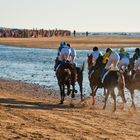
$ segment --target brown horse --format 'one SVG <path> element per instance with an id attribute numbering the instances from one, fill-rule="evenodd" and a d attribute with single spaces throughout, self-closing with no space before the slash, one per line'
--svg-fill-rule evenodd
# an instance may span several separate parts
<path id="1" fill-rule="evenodd" d="M 89 78 L 90 86 L 92 91 L 93 101 L 93 105 L 95 104 L 95 100 L 96 92 L 98 88 L 102 88 L 103 86 L 104 90 L 105 98 L 105 103 L 103 107 L 104 110 L 106 107 L 106 102 L 108 98 L 109 94 L 111 94 L 111 95 L 114 100 L 114 109 L 113 111 L 117 110 L 116 109 L 116 96 L 114 91 L 115 87 L 117 87 L 119 91 L 119 95 L 121 95 L 123 101 L 125 104 L 126 100 L 124 94 L 125 83 L 123 75 L 120 71 L 116 70 L 110 71 L 109 70 L 103 81 L 102 80 L 102 76 L 101 76 L 103 72 L 104 66 L 106 66 L 102 63 L 103 57 L 101 56 L 100 55 L 96 61 L 96 64 L 94 66 L 90 66 L 89 64 L 93 64 L 90 62 L 89 61 L 91 61 L 91 59 L 88 59 L 88 64 L 89 66 L 88 65 L 89 71 Z"/>
<path id="2" fill-rule="evenodd" d="M 133 68 L 134 66 L 134 61 L 133 63 L 132 59 L 130 59 L 130 63 L 127 70 L 123 72 L 124 74 L 125 81 L 126 85 L 126 87 L 129 91 L 131 95 L 132 103 L 131 107 L 132 106 L 135 110 L 134 95 L 134 90 L 140 90 L 140 70 L 137 70 L 135 74 L 132 75 Z"/>
<path id="3" fill-rule="evenodd" d="M 79 67 L 74 67 L 76 66 L 72 64 L 68 61 L 64 61 L 66 62 L 61 62 L 57 68 L 56 73 L 57 78 L 59 87 L 60 89 L 61 99 L 60 104 L 63 104 L 64 99 L 65 95 L 65 86 L 67 86 L 67 95 L 69 95 L 71 93 L 70 86 L 72 86 L 72 98 L 76 97 L 75 96 L 75 94 L 73 93 L 78 92 L 75 89 L 75 82 L 77 81 L 79 85 L 81 94 L 81 100 L 83 100 L 83 92 L 82 88 L 83 78 L 84 62 L 81 68 Z"/>

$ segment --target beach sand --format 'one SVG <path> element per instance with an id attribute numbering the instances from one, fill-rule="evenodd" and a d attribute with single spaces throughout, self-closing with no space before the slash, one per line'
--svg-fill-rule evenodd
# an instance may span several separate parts
<path id="1" fill-rule="evenodd" d="M 1 80 L 0 83 L 0 140 L 14 140 L 18 139 L 27 140 L 44 140 L 48 139 L 53 140 L 90 140 L 140 140 L 140 110 L 138 107 L 136 111 L 132 110 L 129 105 L 125 105 L 125 110 L 122 110 L 122 104 L 117 102 L 117 110 L 114 114 L 112 111 L 113 103 L 108 103 L 106 110 L 102 110 L 103 102 L 97 100 L 96 104 L 93 108 L 91 96 L 84 100 L 86 101 L 81 103 L 78 99 L 72 101 L 67 97 L 63 105 L 58 105 L 60 97 L 58 93 L 54 91 L 50 91 L 44 88 L 37 85 L 33 85 L 24 83 L 17 81 Z"/>
<path id="2" fill-rule="evenodd" d="M 91 49 L 95 46 L 97 46 L 101 48 L 114 47 L 128 47 L 132 46 L 133 47 L 140 46 L 140 38 L 121 37 L 114 37 L 98 36 L 94 36 L 90 37 L 91 36 L 87 37 L 59 37 L 41 38 L 0 38 L 0 44 L 9 45 L 11 45 L 21 47 L 41 48 L 58 48 L 60 44 L 61 41 L 64 41 L 70 43 L 72 47 L 73 47 L 76 49 Z"/>
<path id="3" fill-rule="evenodd" d="M 0 140 L 15 140 L 19 139 L 24 140 L 65 140 L 126 140 L 140 140 L 140 109 L 137 105 L 136 111 L 132 109 L 128 103 L 125 105 L 125 109 L 122 111 L 122 104 L 117 102 L 117 109 L 115 113 L 112 114 L 113 102 L 108 102 L 106 110 L 102 110 L 103 105 L 102 96 L 100 100 L 96 100 L 96 104 L 93 108 L 92 103 L 92 98 L 88 97 L 82 102 L 78 99 L 71 100 L 71 99 L 67 97 L 63 105 L 59 105 L 60 98 L 59 91 L 49 90 L 44 87 L 37 85 L 28 84 L 20 81 L 14 81 L 1 79 L 0 82 Z M 122 46 L 140 46 L 140 42 L 139 38 L 124 38 L 108 37 L 108 42 L 105 38 L 107 37 L 88 37 L 88 39 L 85 37 L 68 37 L 64 38 L 40 38 L 22 39 L 0 38 L 0 44 L 12 45 L 24 47 L 45 48 L 57 48 L 59 44 L 62 40 L 71 43 L 77 49 L 91 49 L 94 45 L 102 47 L 107 47 L 110 43 L 110 46 L 114 47 L 119 45 Z"/>

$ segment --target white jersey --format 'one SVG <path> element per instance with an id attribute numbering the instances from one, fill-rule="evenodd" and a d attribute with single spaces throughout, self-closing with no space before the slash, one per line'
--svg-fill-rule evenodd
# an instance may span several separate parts
<path id="1" fill-rule="evenodd" d="M 70 54 L 71 53 L 71 49 L 66 45 L 64 45 L 63 48 L 62 48 L 60 53 L 63 54 Z"/>
<path id="2" fill-rule="evenodd" d="M 76 50 L 73 48 L 71 48 L 71 55 L 76 56 Z"/>
<path id="3" fill-rule="evenodd" d="M 93 61 L 97 61 L 96 60 L 99 56 L 100 52 L 98 51 L 94 51 L 91 53 L 93 57 Z"/>

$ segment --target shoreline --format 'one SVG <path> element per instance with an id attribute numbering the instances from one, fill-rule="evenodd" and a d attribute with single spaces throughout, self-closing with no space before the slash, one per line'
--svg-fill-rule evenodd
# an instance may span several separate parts
<path id="1" fill-rule="evenodd" d="M 3 45 L 13 46 L 17 47 L 32 48 L 41 48 L 56 49 L 58 48 L 61 41 L 65 41 L 71 44 L 72 47 L 78 50 L 86 50 L 91 49 L 95 46 L 98 46 L 99 48 L 116 47 L 140 47 L 140 38 L 120 37 L 96 36 L 83 37 L 79 36 L 77 37 L 59 37 L 41 38 L 0 38 L 0 44 Z"/>

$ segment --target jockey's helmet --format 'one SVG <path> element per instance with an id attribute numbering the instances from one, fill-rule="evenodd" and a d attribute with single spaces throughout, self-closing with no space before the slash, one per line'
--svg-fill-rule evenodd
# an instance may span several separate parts
<path id="1" fill-rule="evenodd" d="M 98 47 L 94 46 L 96 47 L 93 47 L 93 51 L 98 51 Z"/>
<path id="2" fill-rule="evenodd" d="M 108 52 L 110 52 L 111 54 L 112 50 L 111 48 L 107 48 L 106 50 L 106 54 Z"/>
<path id="3" fill-rule="evenodd" d="M 66 45 L 66 42 L 62 42 L 61 41 L 60 46 Z"/>
<path id="4" fill-rule="evenodd" d="M 120 51 L 120 53 L 126 52 L 125 48 L 121 48 Z"/>
<path id="5" fill-rule="evenodd" d="M 66 45 L 69 47 L 71 47 L 69 43 Z"/>
<path id="6" fill-rule="evenodd" d="M 140 51 L 139 47 L 138 49 L 137 47 L 135 50 L 135 53 L 139 53 Z"/>

